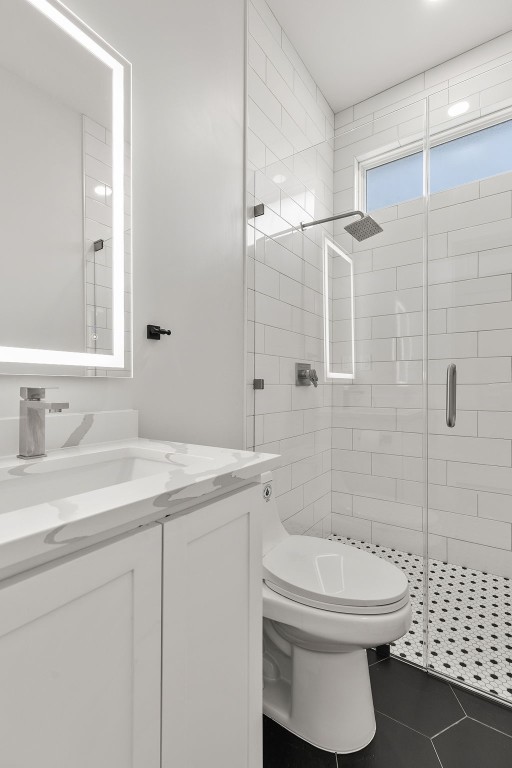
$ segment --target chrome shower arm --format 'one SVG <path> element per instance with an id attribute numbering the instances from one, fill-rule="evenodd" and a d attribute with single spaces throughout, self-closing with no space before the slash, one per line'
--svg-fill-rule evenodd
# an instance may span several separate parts
<path id="1" fill-rule="evenodd" d="M 315 220 L 310 222 L 301 222 L 300 226 L 302 230 L 315 225 L 327 223 L 338 220 L 343 218 L 352 217 L 356 215 L 360 216 L 360 218 L 364 218 L 365 214 L 359 210 L 355 210 L 319 220 Z"/>

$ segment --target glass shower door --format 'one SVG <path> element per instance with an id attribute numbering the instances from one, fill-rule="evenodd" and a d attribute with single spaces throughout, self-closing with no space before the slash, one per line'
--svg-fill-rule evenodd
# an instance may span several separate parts
<path id="1" fill-rule="evenodd" d="M 409 579 L 414 621 L 408 634 L 392 645 L 391 653 L 405 661 L 425 665 L 424 580 L 426 525 L 425 335 L 425 302 L 424 273 L 426 202 L 423 192 L 423 161 L 426 107 L 424 99 L 401 108 L 390 107 L 381 117 L 354 115 L 355 120 L 339 127 L 335 141 L 335 161 L 334 214 L 359 208 L 371 215 L 384 231 L 359 243 L 345 231 L 345 220 L 334 223 L 330 265 L 332 280 L 332 374 L 353 373 L 353 378 L 332 378 L 332 533 L 343 542 L 365 549 L 403 569 Z M 349 287 L 347 263 L 353 271 L 353 309 Z"/>
<path id="2" fill-rule="evenodd" d="M 428 492 L 429 602 L 428 669 L 486 693 L 512 702 L 512 434 L 512 65 L 508 64 L 456 83 L 429 98 L 427 163 L 429 195 L 428 204 L 428 441 L 429 475 Z"/>

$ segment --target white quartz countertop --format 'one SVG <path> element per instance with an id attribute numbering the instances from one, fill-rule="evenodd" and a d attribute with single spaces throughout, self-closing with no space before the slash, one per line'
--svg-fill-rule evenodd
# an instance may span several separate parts
<path id="1" fill-rule="evenodd" d="M 210 495 L 217 496 L 234 490 L 278 466 L 278 457 L 273 455 L 172 442 L 153 441 L 140 438 L 52 451 L 45 457 L 29 461 L 11 457 L 0 458 L 0 575 L 5 575 L 20 563 L 35 559 L 43 561 L 89 545 L 106 537 L 138 526 L 199 505 Z"/>

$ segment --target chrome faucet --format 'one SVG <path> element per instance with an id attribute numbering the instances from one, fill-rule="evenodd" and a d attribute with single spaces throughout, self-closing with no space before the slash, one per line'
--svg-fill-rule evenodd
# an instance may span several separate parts
<path id="1" fill-rule="evenodd" d="M 50 413 L 59 413 L 63 410 L 69 408 L 69 403 L 60 402 L 54 403 L 45 402 L 45 388 L 35 387 L 20 387 L 20 410 L 19 433 L 19 451 L 18 458 L 25 459 L 31 459 L 45 456 L 45 418 L 47 409 Z"/>

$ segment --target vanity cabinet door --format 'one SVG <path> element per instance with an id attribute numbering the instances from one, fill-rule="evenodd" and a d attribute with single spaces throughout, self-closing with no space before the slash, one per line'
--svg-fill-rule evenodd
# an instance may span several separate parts
<path id="1" fill-rule="evenodd" d="M 161 579 L 161 526 L 155 525 L 81 554 L 29 572 L 0 584 L 0 767 L 5 768 L 160 768 Z"/>
<path id="2" fill-rule="evenodd" d="M 164 522 L 163 597 L 163 657 L 162 768 L 262 768 L 262 651 L 261 646 L 262 622 L 261 485 L 254 486 L 222 498 L 182 517 Z"/>

